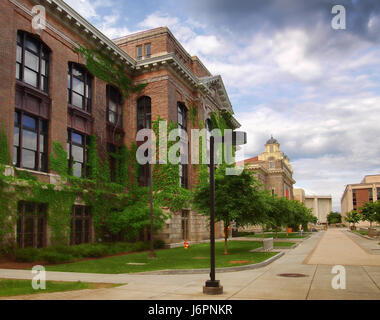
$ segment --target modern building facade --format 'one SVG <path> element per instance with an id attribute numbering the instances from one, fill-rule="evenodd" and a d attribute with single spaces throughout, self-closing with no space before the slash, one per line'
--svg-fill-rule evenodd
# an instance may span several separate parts
<path id="1" fill-rule="evenodd" d="M 293 170 L 288 157 L 284 153 L 280 151 L 280 143 L 272 137 L 270 138 L 265 145 L 265 151 L 261 154 L 255 157 L 245 160 L 244 162 L 248 169 L 254 171 L 257 177 L 262 183 L 266 189 L 280 197 L 286 197 L 289 199 L 294 199 L 293 190 L 293 186 L 296 182 L 293 178 Z"/>
<path id="2" fill-rule="evenodd" d="M 380 174 L 376 175 L 368 175 L 364 177 L 361 183 L 355 184 L 347 184 L 341 199 L 341 211 L 343 217 L 349 212 L 353 210 L 360 210 L 364 203 L 369 202 L 375 202 L 380 199 Z M 365 222 L 360 222 L 359 225 L 364 226 L 370 225 Z"/>
<path id="3" fill-rule="evenodd" d="M 30 172 L 43 182 L 54 183 L 56 176 L 50 169 L 48 156 L 52 151 L 53 142 L 58 142 L 65 146 L 71 160 L 69 164 L 76 176 L 86 176 L 87 146 L 90 134 L 98 138 L 99 153 L 105 157 L 124 144 L 129 145 L 136 140 L 137 130 L 152 127 L 152 121 L 159 117 L 177 123 L 183 130 L 190 130 L 194 127 L 188 116 L 188 104 L 197 105 L 198 120 L 206 123 L 212 111 L 226 111 L 234 113 L 221 76 L 212 75 L 197 57 L 191 56 L 176 39 L 168 28 L 164 27 L 131 35 L 112 41 L 94 27 L 64 2 L 60 0 L 5 0 L 0 2 L 0 58 L 2 62 L 0 92 L 0 121 L 4 126 L 12 151 L 13 163 L 16 167 Z M 143 83 L 147 84 L 142 92 L 131 94 L 124 102 L 118 89 L 93 76 L 86 68 L 84 58 L 74 50 L 78 44 L 99 49 L 124 66 L 134 85 Z M 23 202 L 18 207 L 20 220 L 15 228 L 20 247 L 49 245 L 49 226 L 46 216 L 47 209 L 43 204 Z M 207 218 L 185 208 L 180 212 L 175 213 L 159 236 L 168 243 L 185 240 L 203 240 L 209 237 Z M 73 207 L 71 244 L 94 241 L 94 233 L 91 220 L 91 209 L 78 204 Z M 43 5 L 46 10 L 46 28 L 39 33 L 32 28 L 33 10 L 34 5 Z M 190 165 L 182 165 L 179 184 L 190 189 L 197 179 L 196 169 Z M 140 173 L 141 183 L 147 183 L 147 172 L 143 167 Z M 31 223 L 25 213 L 34 212 L 37 220 Z M 223 236 L 223 225 L 217 224 L 217 236 Z M 239 123 L 233 118 L 235 127 L 239 127 Z"/>
<path id="4" fill-rule="evenodd" d="M 301 188 L 294 188 L 294 199 L 304 203 L 307 208 L 312 209 L 313 214 L 318 220 L 318 224 L 327 224 L 327 217 L 332 211 L 332 196 L 330 195 L 322 196 L 324 195 L 306 195 L 304 190 Z"/>

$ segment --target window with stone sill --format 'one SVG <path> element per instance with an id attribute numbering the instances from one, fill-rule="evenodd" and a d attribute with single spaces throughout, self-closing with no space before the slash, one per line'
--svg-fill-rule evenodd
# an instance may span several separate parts
<path id="1" fill-rule="evenodd" d="M 50 51 L 46 45 L 39 40 L 23 31 L 19 31 L 17 35 L 16 71 L 16 79 L 47 93 L 49 89 L 49 59 Z"/>
<path id="2" fill-rule="evenodd" d="M 73 171 L 73 175 L 76 177 L 87 177 L 87 154 L 86 147 L 88 143 L 89 139 L 87 135 L 77 132 L 71 129 L 67 130 L 67 147 L 68 163 L 69 169 Z"/>
<path id="3" fill-rule="evenodd" d="M 114 88 L 113 86 L 107 85 L 107 121 L 112 124 L 120 128 L 122 128 L 123 124 L 122 113 L 122 98 L 120 93 L 118 89 Z"/>
<path id="4" fill-rule="evenodd" d="M 47 150 L 48 130 L 48 121 L 38 117 L 30 115 L 21 111 L 15 111 L 14 130 L 13 164 L 17 167 L 37 171 L 48 172 L 48 154 Z"/>
<path id="5" fill-rule="evenodd" d="M 86 69 L 78 64 L 72 63 L 70 62 L 68 66 L 68 104 L 74 106 L 87 112 L 91 114 L 92 89 L 92 85 L 93 77 L 88 73 Z"/>

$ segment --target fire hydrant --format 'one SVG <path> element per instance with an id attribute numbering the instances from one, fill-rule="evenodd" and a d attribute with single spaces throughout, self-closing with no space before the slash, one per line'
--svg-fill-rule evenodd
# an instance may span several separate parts
<path id="1" fill-rule="evenodd" d="M 184 249 L 187 250 L 189 248 L 189 244 L 186 240 L 184 243 Z"/>

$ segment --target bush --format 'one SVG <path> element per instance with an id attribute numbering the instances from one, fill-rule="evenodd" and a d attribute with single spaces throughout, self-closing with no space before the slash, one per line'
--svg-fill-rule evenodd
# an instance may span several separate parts
<path id="1" fill-rule="evenodd" d="M 161 249 L 165 248 L 165 242 L 163 240 L 157 239 L 155 240 L 154 241 L 154 248 L 157 249 Z"/>
<path id="2" fill-rule="evenodd" d="M 33 262 L 38 260 L 40 256 L 40 252 L 38 249 L 32 248 L 26 248 L 24 249 L 16 249 L 14 253 L 15 258 L 17 262 Z"/>
<path id="3" fill-rule="evenodd" d="M 40 260 L 53 264 L 58 263 L 71 262 L 77 259 L 85 258 L 97 258 L 109 255 L 137 251 L 145 251 L 150 249 L 150 242 L 136 242 L 132 243 L 124 242 L 119 242 L 115 243 L 109 243 L 105 244 L 95 243 L 90 243 L 71 246 L 58 246 L 39 249 L 32 248 L 16 249 L 14 255 L 17 262 L 34 262 Z M 154 240 L 154 249 L 160 249 L 165 247 L 165 242 L 161 240 Z"/>
<path id="4" fill-rule="evenodd" d="M 75 257 L 71 255 L 66 253 L 62 253 L 53 251 L 46 251 L 42 253 L 41 254 L 41 258 L 46 262 L 54 264 L 69 262 L 71 262 L 75 260 Z"/>
<path id="5" fill-rule="evenodd" d="M 97 257 L 106 256 L 108 253 L 108 247 L 107 245 L 99 244 L 94 244 L 90 243 L 92 244 L 86 244 L 78 245 L 77 248 L 81 253 L 83 257 Z"/>

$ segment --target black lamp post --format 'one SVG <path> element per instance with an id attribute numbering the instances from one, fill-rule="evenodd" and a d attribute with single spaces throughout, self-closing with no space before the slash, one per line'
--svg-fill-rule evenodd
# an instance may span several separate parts
<path id="1" fill-rule="evenodd" d="M 210 280 L 206 280 L 205 286 L 203 286 L 203 293 L 212 295 L 223 294 L 223 286 L 220 285 L 220 281 L 215 279 L 215 160 L 214 158 L 215 142 L 223 143 L 225 139 L 222 137 L 217 137 L 211 136 L 210 139 Z M 233 146 L 239 145 L 246 144 L 247 140 L 247 136 L 245 132 L 233 132 L 231 144 Z"/>

